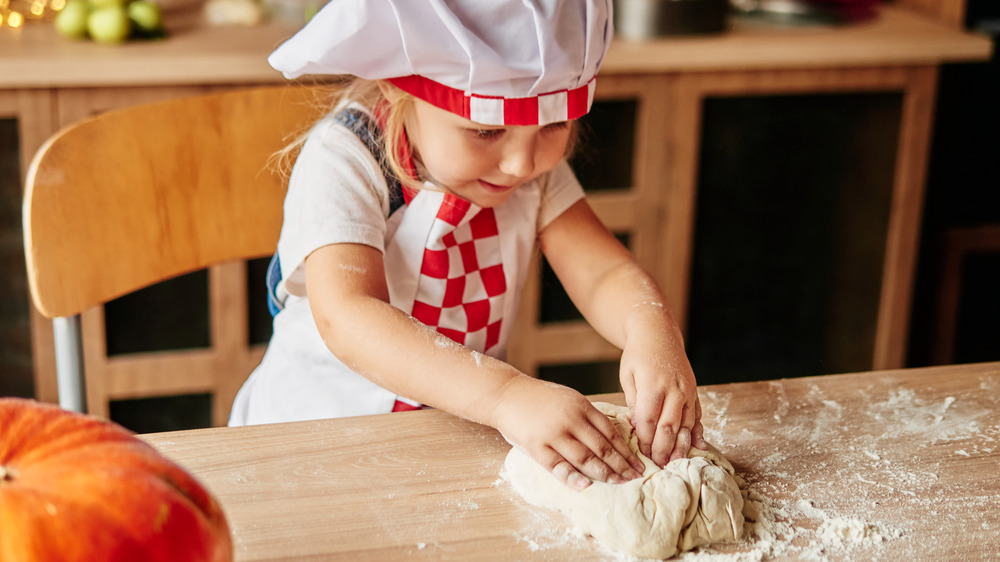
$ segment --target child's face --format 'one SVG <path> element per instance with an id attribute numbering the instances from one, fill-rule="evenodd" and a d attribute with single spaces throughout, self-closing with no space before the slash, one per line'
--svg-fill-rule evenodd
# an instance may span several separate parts
<path id="1" fill-rule="evenodd" d="M 433 180 L 457 195 L 481 207 L 493 207 L 506 201 L 516 188 L 550 170 L 564 157 L 571 130 L 570 123 L 563 122 L 540 126 L 489 126 L 481 125 L 415 98 L 414 111 L 406 126 L 411 146 Z"/>

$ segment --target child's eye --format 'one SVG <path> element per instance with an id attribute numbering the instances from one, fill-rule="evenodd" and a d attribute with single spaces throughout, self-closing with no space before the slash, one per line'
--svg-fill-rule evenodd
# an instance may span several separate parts
<path id="1" fill-rule="evenodd" d="M 547 132 L 555 132 L 560 131 L 566 129 L 569 125 L 569 121 L 558 122 L 549 124 L 544 126 L 543 130 Z"/>
<path id="2" fill-rule="evenodd" d="M 501 128 L 495 129 L 470 129 L 470 131 L 476 138 L 483 139 L 494 139 L 499 137 L 505 130 Z"/>

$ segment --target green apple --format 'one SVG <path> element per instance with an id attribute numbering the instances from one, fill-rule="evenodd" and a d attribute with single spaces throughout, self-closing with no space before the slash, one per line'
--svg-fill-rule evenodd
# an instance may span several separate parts
<path id="1" fill-rule="evenodd" d="M 134 0 L 127 6 L 127 13 L 132 23 L 134 29 L 143 36 L 148 37 L 162 35 L 164 30 L 162 13 L 159 6 L 155 3 L 149 0 Z"/>
<path id="2" fill-rule="evenodd" d="M 309 22 L 318 12 L 321 6 L 314 4 L 307 4 L 304 8 L 304 18 L 305 22 Z"/>
<path id="3" fill-rule="evenodd" d="M 100 43 L 111 44 L 123 43 L 128 38 L 131 31 L 131 27 L 129 19 L 124 8 L 118 7 L 108 7 L 92 11 L 88 19 L 88 31 L 92 39 Z"/>
<path id="4" fill-rule="evenodd" d="M 57 32 L 66 37 L 71 38 L 82 38 L 86 36 L 90 7 L 87 0 L 69 0 L 64 7 L 57 15 L 54 21 L 54 25 Z"/>

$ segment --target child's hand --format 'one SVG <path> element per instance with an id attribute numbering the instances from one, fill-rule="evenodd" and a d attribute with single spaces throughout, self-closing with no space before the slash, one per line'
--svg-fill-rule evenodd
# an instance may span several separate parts
<path id="1" fill-rule="evenodd" d="M 509 441 L 525 449 L 529 455 L 571 488 L 582 491 L 594 480 L 611 483 L 620 483 L 639 477 L 644 469 L 642 462 L 631 450 L 606 416 L 594 407 L 584 396 L 570 388 L 520 375 L 506 385 L 494 411 L 493 424 Z"/>
<path id="2" fill-rule="evenodd" d="M 668 334 L 651 326 L 650 329 L 636 330 L 625 347 L 621 362 L 621 381 L 628 406 L 632 409 L 632 421 L 639 441 L 640 451 L 661 467 L 673 460 L 686 457 L 691 446 L 704 450 L 708 447 L 703 438 L 702 413 L 693 372 L 678 337 L 671 339 Z"/>

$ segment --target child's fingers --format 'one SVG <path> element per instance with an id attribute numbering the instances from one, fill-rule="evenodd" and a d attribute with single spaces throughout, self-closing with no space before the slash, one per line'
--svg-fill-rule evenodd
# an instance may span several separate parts
<path id="1" fill-rule="evenodd" d="M 559 450 L 550 449 L 549 462 L 544 464 L 554 475 L 568 486 L 577 490 L 585 488 L 593 481 L 605 482 L 614 484 L 626 482 L 626 478 L 616 473 L 609 464 L 579 441 L 571 440 L 561 444 Z M 626 472 L 631 469 L 625 468 Z M 637 477 L 638 473 L 632 476 Z"/>
<path id="2" fill-rule="evenodd" d="M 638 478 L 645 469 L 643 463 L 631 449 L 624 437 L 620 435 L 609 418 L 595 408 L 588 416 L 588 420 L 599 434 L 591 437 L 592 450 L 601 452 L 600 457 L 619 475 L 628 480 Z M 614 451 L 607 450 L 605 444 L 609 444 Z"/>
<path id="3" fill-rule="evenodd" d="M 539 460 L 551 472 L 568 486 L 577 490 L 587 487 L 592 480 L 616 484 L 640 477 L 642 464 L 636 455 L 628 448 L 628 444 L 617 432 L 608 418 L 594 408 L 595 417 L 586 416 L 588 423 L 574 430 L 572 434 L 548 447 Z"/>
<path id="4" fill-rule="evenodd" d="M 639 442 L 640 451 L 659 466 L 663 466 L 672 460 L 686 457 L 692 446 L 703 450 L 708 448 L 704 438 L 704 430 L 701 420 L 701 410 L 700 403 L 696 398 L 693 405 L 688 405 L 681 396 L 661 396 L 645 396 L 633 406 L 633 423 Z"/>
<path id="5" fill-rule="evenodd" d="M 589 486 L 593 481 L 576 471 L 570 463 L 563 458 L 555 466 L 551 468 L 551 473 L 568 487 L 577 491 L 581 491 Z"/>
<path id="6" fill-rule="evenodd" d="M 708 445 L 704 438 L 704 428 L 701 420 L 702 416 L 702 412 L 700 404 L 700 400 L 696 400 L 695 405 L 695 422 L 692 431 L 692 446 L 699 449 L 704 450 L 708 450 Z"/>
<path id="7" fill-rule="evenodd" d="M 638 440 L 640 452 L 652 460 L 659 466 L 663 466 L 653 457 L 653 444 L 657 435 L 663 408 L 665 396 L 664 394 L 645 394 L 633 404 L 629 404 L 633 413 L 632 423 Z M 667 428 L 672 432 L 672 426 Z"/>
<path id="8" fill-rule="evenodd" d="M 668 457 L 668 463 L 674 460 L 682 458 L 686 458 L 691 447 L 692 443 L 692 433 L 690 429 L 686 427 L 681 427 L 678 432 L 674 444 L 674 446 Z"/>
<path id="9" fill-rule="evenodd" d="M 668 462 L 678 459 L 687 457 L 694 440 L 694 431 L 696 426 L 700 426 L 699 404 L 696 400 L 695 407 L 684 406 L 682 424 L 678 432 L 672 452 L 670 454 Z"/>
<path id="10" fill-rule="evenodd" d="M 606 416 L 598 412 L 604 420 L 587 420 L 592 422 L 597 421 L 598 425 L 587 425 L 579 428 L 572 434 L 573 439 L 565 443 L 560 452 L 576 469 L 589 478 L 602 482 L 619 483 L 639 477 L 640 473 L 632 467 L 628 457 L 634 456 Z M 615 440 L 598 429 L 601 421 L 610 427 L 604 431 L 610 430 L 620 443 L 616 445 Z M 634 462 L 639 463 L 638 457 Z"/>
<path id="11" fill-rule="evenodd" d="M 623 373 L 620 377 L 620 382 L 623 392 L 626 404 L 633 413 L 632 425 L 635 427 L 635 419 L 636 405 L 637 389 L 635 379 L 631 374 L 627 375 Z"/>
<path id="12" fill-rule="evenodd" d="M 678 440 L 678 432 L 674 425 L 661 425 L 657 429 L 651 444 L 651 452 L 650 457 L 657 466 L 664 467 L 671 459 L 671 455 Z"/>
<path id="13" fill-rule="evenodd" d="M 693 413 L 690 421 L 684 419 L 686 407 L 682 398 L 675 395 L 669 397 L 664 401 L 651 446 L 651 459 L 659 466 L 663 466 L 676 457 L 675 453 L 680 452 L 686 455 L 691 443 L 690 427 L 693 423 Z M 685 426 L 686 420 L 689 425 Z"/>

